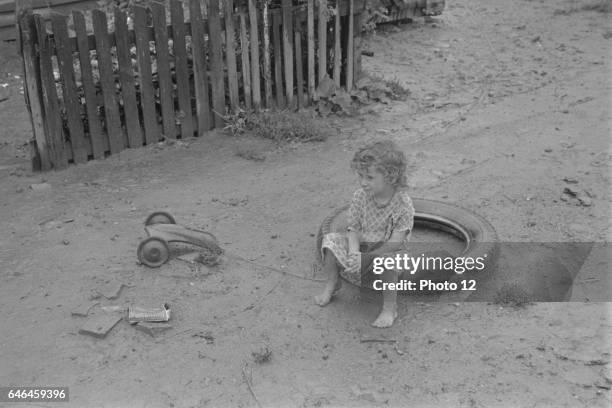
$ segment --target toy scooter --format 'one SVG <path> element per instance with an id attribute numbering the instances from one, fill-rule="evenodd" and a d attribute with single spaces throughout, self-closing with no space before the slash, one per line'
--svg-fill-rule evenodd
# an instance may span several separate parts
<path id="1" fill-rule="evenodd" d="M 145 222 L 145 230 L 148 236 L 139 245 L 137 251 L 138 258 L 141 263 L 150 267 L 158 267 L 168 261 L 169 257 L 169 249 L 168 244 L 171 242 L 181 242 L 198 246 L 209 250 L 216 254 L 223 253 L 215 236 L 207 232 L 190 228 L 176 224 L 175 220 L 168 212 L 154 212 L 148 216 Z"/>

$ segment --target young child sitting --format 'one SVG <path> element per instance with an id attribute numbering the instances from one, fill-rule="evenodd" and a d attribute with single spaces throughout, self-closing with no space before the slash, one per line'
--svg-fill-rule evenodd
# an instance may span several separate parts
<path id="1" fill-rule="evenodd" d="M 358 175 L 361 187 L 354 193 L 349 212 L 349 221 L 346 233 L 330 233 L 323 236 L 322 249 L 323 263 L 328 280 L 323 293 L 315 297 L 315 302 L 321 306 L 326 306 L 342 284 L 338 276 L 342 270 L 343 277 L 359 286 L 364 286 L 366 276 L 372 273 L 370 261 L 376 256 L 390 256 L 406 250 L 410 232 L 413 227 L 414 209 L 406 188 L 406 157 L 392 141 L 379 141 L 367 145 L 357 151 L 350 166 Z M 383 301 L 382 310 L 372 325 L 381 328 L 391 326 L 397 317 L 397 292 L 393 290 L 383 290 Z M 375 278 L 387 283 L 394 283 L 398 281 L 397 270 L 387 270 Z"/>

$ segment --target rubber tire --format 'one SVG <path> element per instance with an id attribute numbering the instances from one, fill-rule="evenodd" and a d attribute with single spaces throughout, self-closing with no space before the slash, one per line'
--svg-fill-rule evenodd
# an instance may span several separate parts
<path id="1" fill-rule="evenodd" d="M 157 224 L 177 224 L 173 216 L 166 212 L 161 211 L 155 212 L 150 214 L 145 221 L 145 226 Z"/>
<path id="2" fill-rule="evenodd" d="M 443 231 L 450 233 L 467 242 L 466 248 L 459 256 L 475 258 L 486 256 L 486 270 L 478 271 L 479 275 L 485 272 L 491 272 L 495 267 L 498 255 L 497 233 L 491 224 L 484 218 L 466 209 L 446 203 L 432 200 L 414 198 L 412 199 L 415 210 L 414 226 L 426 227 Z M 323 236 L 330 232 L 334 221 L 339 215 L 348 210 L 348 204 L 336 210 L 324 219 L 319 229 L 316 241 L 317 259 L 321 262 L 321 249 Z M 469 277 L 469 273 L 456 274 L 457 279 L 464 279 Z"/>
<path id="3" fill-rule="evenodd" d="M 139 244 L 137 251 L 138 260 L 143 264 L 150 267 L 155 268 L 159 267 L 169 260 L 169 249 L 167 243 L 162 239 L 155 237 L 148 237 Z M 160 250 L 159 254 L 151 253 L 154 248 Z M 158 248 L 151 247 L 153 242 L 156 247 Z"/>

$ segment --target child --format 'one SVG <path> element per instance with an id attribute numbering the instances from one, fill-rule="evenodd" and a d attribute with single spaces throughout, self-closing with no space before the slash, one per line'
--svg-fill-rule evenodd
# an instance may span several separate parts
<path id="1" fill-rule="evenodd" d="M 370 263 L 374 256 L 390 256 L 406 250 L 409 234 L 413 228 L 414 208 L 406 190 L 406 158 L 392 141 L 379 141 L 365 146 L 357 151 L 350 166 L 358 174 L 361 187 L 354 193 L 349 212 L 349 221 L 346 233 L 329 233 L 324 236 L 322 246 L 324 270 L 329 278 L 323 293 L 315 297 L 315 302 L 322 307 L 328 304 L 333 296 L 340 288 L 339 272 L 343 270 L 343 277 L 359 286 L 363 286 L 365 275 L 372 272 Z M 397 317 L 397 292 L 393 290 L 384 290 L 382 311 L 372 325 L 376 327 L 390 327 Z M 386 283 L 394 283 L 398 281 L 397 270 L 387 270 L 376 278 Z M 360 250 L 364 252 L 362 258 Z"/>

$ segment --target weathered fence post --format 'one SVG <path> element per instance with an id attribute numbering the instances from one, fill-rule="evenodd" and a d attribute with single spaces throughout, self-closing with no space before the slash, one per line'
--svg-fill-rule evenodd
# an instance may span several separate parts
<path id="1" fill-rule="evenodd" d="M 24 73 L 24 95 L 27 108 L 30 114 L 32 128 L 34 136 L 30 143 L 33 170 L 40 170 L 45 171 L 52 169 L 52 164 L 46 139 L 44 121 L 44 109 L 42 103 L 42 88 L 39 63 L 36 51 L 37 41 L 37 37 L 34 19 L 31 9 L 20 9 L 17 16 L 18 28 L 18 38 Z"/>

